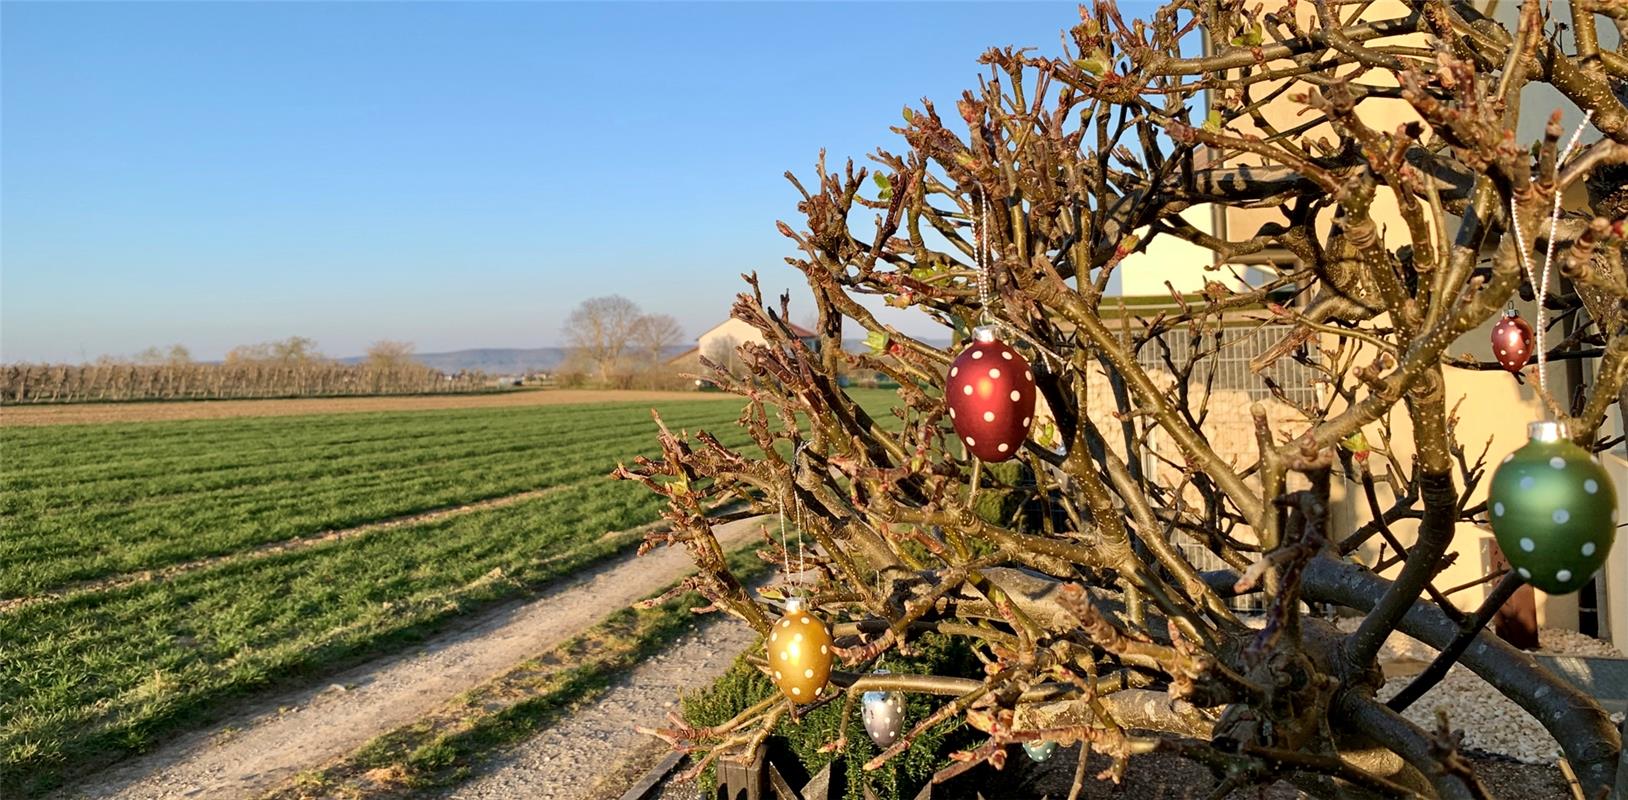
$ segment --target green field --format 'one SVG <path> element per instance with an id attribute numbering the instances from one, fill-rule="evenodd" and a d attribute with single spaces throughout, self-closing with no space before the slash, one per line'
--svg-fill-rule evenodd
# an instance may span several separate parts
<path id="1" fill-rule="evenodd" d="M 648 404 L 602 404 L 5 428 L 0 478 L 0 600 L 12 599 L 0 616 L 0 794 L 37 794 L 59 784 L 64 776 L 136 752 L 229 710 L 232 698 L 265 689 L 317 681 L 326 673 L 406 646 L 461 614 L 526 593 L 636 544 L 636 528 L 657 519 L 661 504 L 640 485 L 606 479 L 616 463 L 657 450 Z M 728 445 L 744 444 L 739 398 L 720 396 L 661 404 L 660 411 L 671 429 L 710 430 Z M 270 552 L 262 547 L 407 515 L 545 490 L 515 502 Z M 886 407 L 891 392 L 860 392 L 867 406 Z"/>
<path id="2" fill-rule="evenodd" d="M 68 583 L 152 568 L 403 515 L 531 490 L 599 480 L 620 460 L 651 449 L 655 430 L 646 407 L 630 406 L 548 407 L 25 428 L 7 429 L 0 501 L 0 598 L 27 596 Z M 671 427 L 730 428 L 739 406 L 725 400 L 673 403 L 662 410 Z"/>
<path id="3" fill-rule="evenodd" d="M 525 592 L 630 546 L 638 535 L 603 536 L 656 520 L 660 505 L 643 487 L 605 479 L 617 461 L 655 451 L 655 427 L 645 405 L 614 404 L 68 426 L 6 429 L 0 510 L 0 596 L 15 598 L 208 557 L 225 558 L 179 574 L 20 605 L 0 614 L 0 679 L 7 688 L 0 702 L 0 786 L 32 795 L 58 782 L 64 772 L 132 752 L 212 715 L 231 696 L 308 677 L 404 645 L 460 613 Z M 243 552 L 253 547 L 419 512 L 541 489 L 551 490 L 530 500 L 271 554 Z M 738 401 L 717 398 L 665 404 L 661 410 L 671 427 L 712 430 L 728 442 L 741 442 Z"/>

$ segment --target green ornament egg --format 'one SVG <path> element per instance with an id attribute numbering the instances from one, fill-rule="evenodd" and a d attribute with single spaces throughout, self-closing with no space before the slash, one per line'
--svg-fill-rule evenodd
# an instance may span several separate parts
<path id="1" fill-rule="evenodd" d="M 1557 423 L 1541 422 L 1530 425 L 1531 441 L 1506 457 L 1493 474 L 1488 497 L 1489 516 L 1497 542 L 1513 568 L 1532 585 L 1550 594 L 1567 594 L 1579 590 L 1602 565 L 1614 541 L 1617 516 L 1616 493 L 1609 475 L 1590 453 L 1567 439 L 1563 427 Z"/>

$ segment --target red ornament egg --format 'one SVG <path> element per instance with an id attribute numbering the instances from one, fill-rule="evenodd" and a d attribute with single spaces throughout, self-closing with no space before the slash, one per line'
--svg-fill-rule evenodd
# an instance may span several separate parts
<path id="1" fill-rule="evenodd" d="M 1526 364 L 1532 353 L 1535 343 L 1535 334 L 1532 326 L 1514 312 L 1507 313 L 1494 327 L 1491 334 L 1491 345 L 1494 356 L 1503 368 L 1513 373 L 1519 372 Z"/>
<path id="2" fill-rule="evenodd" d="M 995 338 L 993 330 L 982 328 L 975 331 L 974 341 L 952 363 L 946 386 L 947 402 L 952 424 L 958 436 L 972 454 L 987 462 L 1005 461 L 1016 455 L 1033 424 L 1036 399 L 1036 386 L 1031 366 L 1017 351 Z"/>

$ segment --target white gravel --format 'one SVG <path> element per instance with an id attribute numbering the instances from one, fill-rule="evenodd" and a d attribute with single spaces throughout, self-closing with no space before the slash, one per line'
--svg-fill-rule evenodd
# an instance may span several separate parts
<path id="1" fill-rule="evenodd" d="M 1525 763 L 1551 765 L 1562 755 L 1558 743 L 1538 721 L 1467 668 L 1456 664 L 1439 683 L 1404 712 L 1404 716 L 1428 730 L 1436 725 L 1436 709 L 1444 709 L 1453 728 L 1464 730 L 1466 746 L 1509 756 Z M 1621 652 L 1610 644 L 1572 631 L 1544 628 L 1539 633 L 1541 652 L 1585 656 L 1622 656 Z M 1396 634 L 1387 642 L 1381 658 L 1394 657 L 1397 652 L 1422 661 L 1434 658 L 1434 651 L 1410 637 Z M 1378 693 L 1380 700 L 1389 699 L 1408 684 L 1410 676 L 1390 680 Z M 1620 724 L 1623 715 L 1615 714 L 1612 720 Z"/>
<path id="2" fill-rule="evenodd" d="M 676 710 L 679 693 L 704 688 L 724 673 L 741 652 L 758 641 L 750 626 L 731 618 L 718 618 L 703 625 L 695 634 L 630 672 L 595 703 L 529 741 L 480 776 L 460 786 L 451 796 L 456 800 L 527 797 L 537 800 L 574 800 L 587 797 L 603 769 L 620 760 L 629 751 L 650 739 L 635 731 L 635 726 L 666 726 L 666 712 Z"/>

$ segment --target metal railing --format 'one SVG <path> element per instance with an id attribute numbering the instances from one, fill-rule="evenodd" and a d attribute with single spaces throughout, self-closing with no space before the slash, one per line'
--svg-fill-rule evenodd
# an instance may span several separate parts
<path id="1" fill-rule="evenodd" d="M 1214 391 L 1245 391 L 1252 401 L 1275 397 L 1267 382 L 1268 378 L 1280 388 L 1287 399 L 1304 406 L 1314 406 L 1318 401 L 1315 381 L 1319 374 L 1314 369 L 1297 359 L 1295 353 L 1285 354 L 1258 374 L 1251 367 L 1252 362 L 1290 335 L 1292 325 L 1267 325 L 1212 327 L 1195 336 L 1182 332 L 1173 332 L 1159 341 L 1145 344 L 1138 353 L 1138 363 L 1145 369 L 1169 372 L 1166 350 L 1170 361 L 1178 367 L 1184 366 L 1197 348 L 1200 355 L 1191 372 L 1190 386 L 1209 384 Z M 1319 356 L 1313 340 L 1304 345 L 1306 356 L 1315 362 Z"/>

